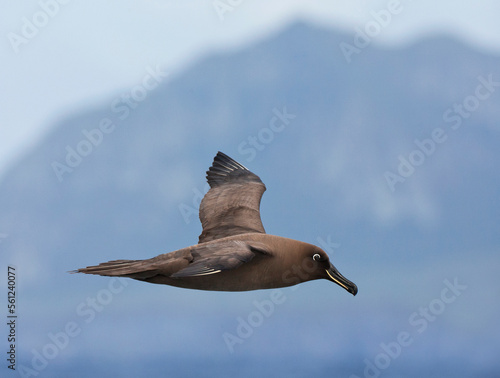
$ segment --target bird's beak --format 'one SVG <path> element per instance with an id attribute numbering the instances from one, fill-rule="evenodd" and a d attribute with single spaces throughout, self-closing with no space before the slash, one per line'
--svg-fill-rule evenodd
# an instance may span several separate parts
<path id="1" fill-rule="evenodd" d="M 331 264 L 330 265 L 329 269 L 325 270 L 330 280 L 334 282 L 355 296 L 356 295 L 358 290 L 356 285 L 352 282 L 350 281 L 340 274 L 338 270 Z"/>

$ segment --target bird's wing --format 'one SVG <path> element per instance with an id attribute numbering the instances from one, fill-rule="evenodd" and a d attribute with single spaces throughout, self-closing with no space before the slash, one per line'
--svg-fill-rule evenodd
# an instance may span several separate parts
<path id="1" fill-rule="evenodd" d="M 265 233 L 260 216 L 260 203 L 262 195 L 266 189 L 259 177 L 225 154 L 218 152 L 212 165 L 207 172 L 207 180 L 211 188 L 201 202 L 199 216 L 202 224 L 203 230 L 199 238 L 199 243 L 204 243 L 213 240 L 245 233 Z"/>
<path id="2" fill-rule="evenodd" d="M 219 242 L 199 244 L 191 248 L 191 253 L 193 259 L 188 266 L 171 275 L 172 278 L 179 278 L 201 276 L 219 273 L 223 271 L 234 269 L 251 260 L 256 256 L 271 256 L 271 254 L 263 243 L 255 242 L 247 242 L 235 240 L 227 240 Z"/>

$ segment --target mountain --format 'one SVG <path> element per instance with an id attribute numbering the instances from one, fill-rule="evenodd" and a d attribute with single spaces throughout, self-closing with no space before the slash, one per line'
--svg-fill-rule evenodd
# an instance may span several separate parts
<path id="1" fill-rule="evenodd" d="M 337 293 L 336 300 L 351 318 L 343 329 L 335 329 L 346 348 L 335 347 L 338 363 L 344 358 L 352 362 L 343 365 L 347 373 L 362 375 L 364 357 L 376 358 L 380 341 L 398 337 L 389 324 L 400 324 L 402 331 L 409 325 L 403 321 L 423 301 L 427 304 L 442 288 L 444 279 L 457 275 L 471 287 L 477 284 L 462 272 L 468 269 L 482 277 L 488 288 L 499 283 L 492 269 L 498 261 L 500 203 L 498 199 L 500 154 L 499 144 L 500 74 L 499 58 L 475 50 L 451 38 L 439 35 L 395 50 L 369 45 L 347 60 L 340 46 L 344 43 L 354 44 L 353 36 L 297 22 L 273 36 L 236 50 L 222 51 L 204 57 L 173 77 L 157 61 L 145 68 L 143 80 L 100 106 L 62 117 L 43 141 L 10 169 L 0 184 L 0 247 L 9 264 L 15 264 L 19 270 L 26 331 L 23 361 L 29 367 L 35 350 L 42 350 L 53 334 L 76 316 L 86 333 L 60 354 L 66 358 L 46 368 L 59 374 L 92 358 L 92 342 L 101 339 L 100 330 L 110 335 L 97 349 L 116 348 L 117 343 L 149 343 L 145 337 L 164 321 L 145 309 L 185 308 L 168 313 L 176 325 L 164 325 L 170 334 L 185 338 L 178 350 L 165 340 L 151 343 L 178 356 L 212 347 L 210 336 L 222 343 L 222 331 L 236 327 L 237 314 L 252 313 L 252 300 L 269 298 L 265 292 L 236 294 L 191 292 L 131 282 L 127 292 L 111 303 L 107 314 L 91 324 L 82 323 L 75 310 L 86 297 L 99 294 L 106 283 L 98 278 L 67 275 L 65 271 L 110 260 L 147 258 L 195 243 L 201 230 L 197 214 L 199 201 L 207 189 L 204 176 L 218 150 L 223 151 L 259 175 L 268 188 L 261 203 L 263 222 L 267 232 L 322 245 L 343 272 L 368 294 L 356 304 Z M 424 358 L 437 363 L 435 372 L 448 371 L 453 361 L 464 353 L 453 349 L 456 329 L 474 332 L 473 340 L 499 349 L 487 330 L 488 320 L 477 329 L 447 313 L 450 323 L 424 338 L 435 354 L 427 357 L 421 346 L 394 369 L 394 375 Z M 286 294 L 294 300 L 279 310 L 295 312 L 280 325 L 274 317 L 264 326 L 269 334 L 280 336 L 285 344 L 270 343 L 278 348 L 300 341 L 300 351 L 312 341 L 303 335 L 298 339 L 282 334 L 290 327 L 316 316 L 326 291 L 336 290 L 325 284 L 314 283 Z M 214 360 L 251 366 L 266 340 L 254 339 L 245 345 L 249 353 L 230 361 L 215 347 L 199 365 L 204 367 Z M 192 321 L 202 322 L 200 307 L 206 315 L 205 322 L 220 327 L 204 335 L 202 344 L 192 345 L 201 326 L 187 331 Z M 456 366 L 454 371 L 500 372 L 500 366 L 486 355 L 489 369 L 478 365 Z M 492 297 L 489 289 L 477 298 L 467 291 L 466 318 L 476 314 L 469 304 Z M 318 357 L 317 375 L 327 374 L 330 356 L 325 352 Z M 162 353 L 147 354 L 148 347 L 135 358 L 156 364 Z M 482 313 L 489 320 L 499 314 L 495 305 Z M 216 305 L 227 307 L 226 297 L 235 307 L 222 315 Z M 125 357 L 116 351 L 109 355 L 118 365 Z M 130 331 L 140 318 L 148 323 L 138 331 Z M 332 313 L 333 321 L 346 322 L 341 313 Z M 319 326 L 329 321 L 326 313 L 317 317 Z M 129 339 L 119 333 L 119 324 L 130 332 Z M 360 342 L 361 329 L 372 334 Z M 297 361 L 292 352 L 285 360 Z M 374 307 L 380 310 L 373 316 L 368 316 Z M 262 366 L 272 368 L 273 363 L 266 361 Z M 306 331 L 321 335 L 316 328 Z M 421 287 L 418 278 L 427 277 Z"/>

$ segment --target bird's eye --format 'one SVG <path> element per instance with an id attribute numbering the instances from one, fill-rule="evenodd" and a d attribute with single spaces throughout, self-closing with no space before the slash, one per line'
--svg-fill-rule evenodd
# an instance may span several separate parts
<path id="1" fill-rule="evenodd" d="M 322 260 L 321 259 L 321 256 L 317 253 L 313 255 L 313 260 L 318 261 Z"/>

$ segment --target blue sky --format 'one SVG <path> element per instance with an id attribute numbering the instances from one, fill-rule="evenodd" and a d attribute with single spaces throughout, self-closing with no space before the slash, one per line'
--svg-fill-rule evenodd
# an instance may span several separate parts
<path id="1" fill-rule="evenodd" d="M 500 54 L 500 24 L 498 18 L 500 3 L 490 0 L 458 2 L 449 0 L 440 2 L 403 0 L 381 1 L 335 1 L 319 0 L 313 1 L 285 0 L 269 2 L 261 0 L 252 1 L 222 0 L 181 2 L 173 0 L 148 0 L 144 1 L 116 0 L 107 2 L 91 1 L 79 2 L 67 0 L 39 0 L 26 2 L 2 1 L 0 24 L 2 67 L 0 74 L 0 131 L 0 174 L 39 139 L 60 118 L 90 106 L 96 106 L 120 91 L 136 84 L 143 78 L 147 68 L 159 65 L 173 75 L 195 59 L 214 50 L 232 48 L 263 37 L 297 19 L 307 20 L 353 33 L 359 28 L 363 28 L 379 14 L 393 10 L 387 23 L 373 39 L 375 44 L 398 45 L 438 32 L 454 35 L 480 49 Z"/>

